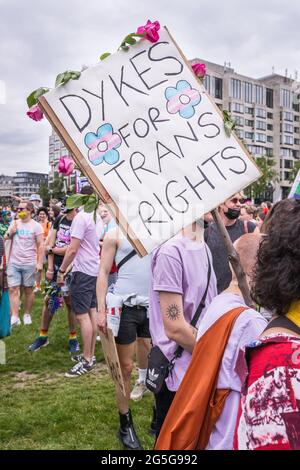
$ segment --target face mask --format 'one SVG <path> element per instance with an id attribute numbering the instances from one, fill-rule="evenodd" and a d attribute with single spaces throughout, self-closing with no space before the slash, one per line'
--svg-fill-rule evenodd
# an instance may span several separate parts
<path id="1" fill-rule="evenodd" d="M 228 208 L 228 210 L 225 214 L 225 215 L 228 219 L 233 220 L 237 219 L 240 215 L 240 209 L 234 209 Z"/>
<path id="2" fill-rule="evenodd" d="M 21 219 L 25 219 L 27 216 L 27 212 L 25 211 L 20 211 L 18 214 L 19 218 Z"/>

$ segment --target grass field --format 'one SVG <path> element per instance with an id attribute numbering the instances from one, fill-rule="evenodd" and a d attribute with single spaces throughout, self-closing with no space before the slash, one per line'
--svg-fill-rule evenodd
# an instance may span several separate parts
<path id="1" fill-rule="evenodd" d="M 61 309 L 53 319 L 49 335 L 49 346 L 31 354 L 26 349 L 38 333 L 42 300 L 40 294 L 35 301 L 32 325 L 14 328 L 11 336 L 4 339 L 6 347 L 6 365 L 0 365 L 0 394 L 1 398 L 0 415 L 0 449 L 77 449 L 116 450 L 122 448 L 116 435 L 118 426 L 118 413 L 115 405 L 114 386 L 108 374 L 99 342 L 96 347 L 97 366 L 89 375 L 72 379 L 64 378 L 64 372 L 72 366 L 68 349 L 68 339 L 67 316 L 65 310 Z M 153 396 L 148 395 L 138 402 L 132 402 L 130 406 L 133 414 L 136 431 L 145 450 L 153 447 L 153 438 L 149 433 L 152 411 Z"/>

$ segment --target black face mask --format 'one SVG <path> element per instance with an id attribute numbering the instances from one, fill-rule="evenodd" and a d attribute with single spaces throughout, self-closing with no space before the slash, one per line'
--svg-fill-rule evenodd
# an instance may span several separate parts
<path id="1" fill-rule="evenodd" d="M 228 208 L 228 210 L 225 214 L 225 215 L 228 219 L 233 220 L 237 219 L 240 215 L 240 209 L 236 209 Z"/>

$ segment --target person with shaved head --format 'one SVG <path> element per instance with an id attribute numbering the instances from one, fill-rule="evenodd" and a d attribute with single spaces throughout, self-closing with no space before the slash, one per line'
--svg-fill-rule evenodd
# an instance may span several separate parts
<path id="1" fill-rule="evenodd" d="M 214 298 L 203 315 L 199 324 L 197 339 L 191 362 L 166 418 L 156 444 L 155 450 L 193 450 L 197 449 L 218 450 L 229 450 L 233 448 L 233 440 L 241 393 L 241 381 L 237 371 L 239 351 L 250 342 L 257 339 L 264 329 L 267 323 L 260 313 L 245 304 L 236 276 L 232 271 L 232 280 L 228 288 Z M 249 233 L 241 236 L 234 244 L 249 285 L 251 284 L 252 272 L 256 261 L 261 235 L 254 233 Z"/>

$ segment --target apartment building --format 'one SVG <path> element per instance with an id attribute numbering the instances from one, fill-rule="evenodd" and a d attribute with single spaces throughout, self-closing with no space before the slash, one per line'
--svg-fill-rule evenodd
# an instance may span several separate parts
<path id="1" fill-rule="evenodd" d="M 287 196 L 290 190 L 291 184 L 289 177 L 296 161 L 300 159 L 300 82 L 295 78 L 280 75 L 276 73 L 257 79 L 236 73 L 232 67 L 226 64 L 222 66 L 202 59 L 192 59 L 191 64 L 203 61 L 206 65 L 207 73 L 204 82 L 205 87 L 220 108 L 229 111 L 236 122 L 236 131 L 239 137 L 244 140 L 249 150 L 254 157 L 265 156 L 273 159 L 276 163 L 275 168 L 279 175 L 279 182 L 275 184 L 270 184 L 265 198 L 275 201 Z"/>
<path id="2" fill-rule="evenodd" d="M 16 176 L 13 178 L 14 186 L 13 193 L 23 198 L 29 198 L 33 194 L 38 194 L 40 186 L 43 182 L 48 187 L 48 174 L 29 172 L 24 171 L 22 172 L 16 172 Z"/>
<path id="3" fill-rule="evenodd" d="M 14 176 L 0 175 L 0 198 L 8 198 L 14 194 Z"/>

